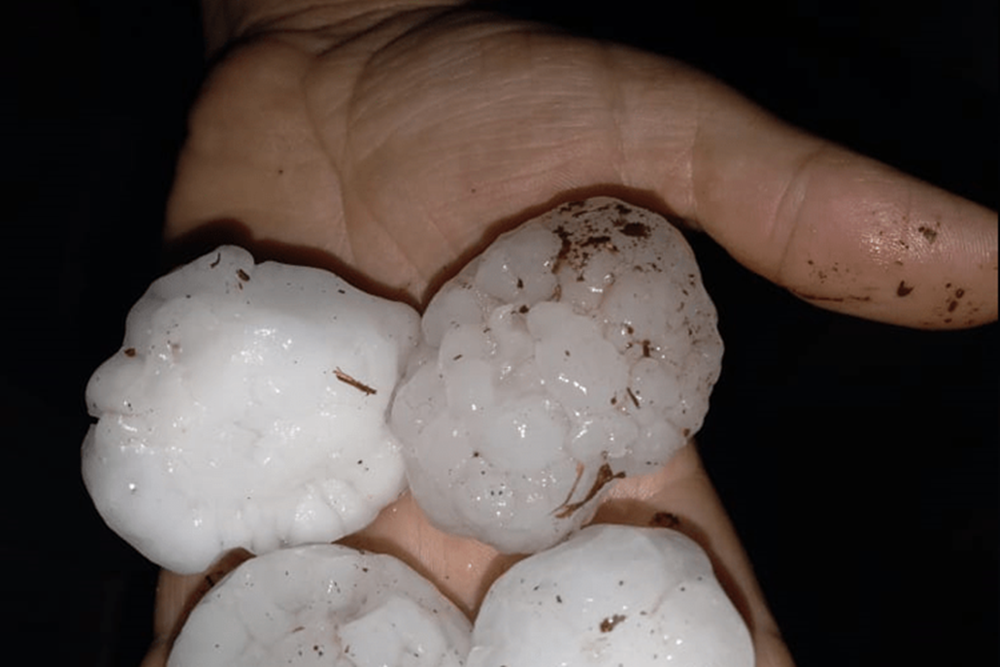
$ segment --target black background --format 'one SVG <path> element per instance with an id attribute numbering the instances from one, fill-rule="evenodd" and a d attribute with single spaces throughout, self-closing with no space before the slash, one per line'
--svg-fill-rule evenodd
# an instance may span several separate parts
<path id="1" fill-rule="evenodd" d="M 799 666 L 998 664 L 998 450 L 996 325 L 955 333 L 916 332 L 812 309 L 739 267 L 706 238 L 695 238 L 706 281 L 716 301 L 727 349 L 726 364 L 701 441 L 705 459 L 743 539 Z M 88 423 L 81 396 L 90 371 L 119 346 L 126 310 L 159 272 L 159 225 L 188 108 L 204 72 L 196 7 L 186 2 L 22 0 L 4 5 L 2 131 L 4 135 L 0 356 L 0 490 L 0 633 L 11 656 L 24 646 L 31 664 L 110 666 L 136 665 L 148 640 L 155 570 L 101 524 L 79 482 L 78 448 Z M 620 0 L 592 8 L 572 2 L 508 3 L 505 10 L 676 56 L 714 73 L 780 116 L 994 209 L 997 205 L 997 3 L 961 0 L 924 3 L 791 1 L 737 6 L 711 0 L 691 6 Z"/>

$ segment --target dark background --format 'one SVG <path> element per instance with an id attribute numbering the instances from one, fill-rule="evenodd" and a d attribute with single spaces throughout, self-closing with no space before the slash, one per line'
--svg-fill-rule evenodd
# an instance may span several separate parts
<path id="1" fill-rule="evenodd" d="M 996 325 L 955 333 L 914 332 L 812 309 L 740 268 L 706 238 L 694 239 L 708 286 L 716 300 L 727 349 L 726 364 L 702 438 L 703 454 L 748 550 L 799 666 L 998 664 L 998 375 Z M 22 0 L 6 3 L 2 61 L 3 200 L 0 326 L 0 434 L 0 632 L 11 655 L 25 646 L 31 665 L 135 666 L 149 638 L 155 570 L 101 524 L 79 482 L 78 448 L 88 423 L 81 396 L 90 371 L 119 347 L 126 310 L 160 271 L 158 229 L 189 104 L 204 73 L 196 8 L 189 2 Z M 575 2 L 507 3 L 506 10 L 673 55 L 712 72 L 782 117 L 990 207 L 997 208 L 997 3 L 959 0 L 924 3 L 791 1 L 733 7 L 718 1 L 670 3 L 664 19 L 647 2 L 619 0 L 592 9 Z"/>

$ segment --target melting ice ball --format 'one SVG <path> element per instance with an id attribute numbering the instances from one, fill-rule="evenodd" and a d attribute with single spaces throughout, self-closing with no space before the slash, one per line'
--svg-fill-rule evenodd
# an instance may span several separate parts
<path id="1" fill-rule="evenodd" d="M 606 667 L 640 667 L 666 665 L 677 667 L 754 667 L 754 652 L 748 629 L 713 575 L 710 561 L 700 547 L 680 533 L 668 529 L 603 525 L 588 527 L 552 549 L 521 561 L 496 581 L 487 594 L 476 621 L 468 667 L 498 667 L 518 665 L 552 665 Z"/>
<path id="2" fill-rule="evenodd" d="M 191 613 L 171 651 L 168 667 L 270 667 L 293 665 L 340 667 L 462 667 L 469 650 L 471 627 L 464 615 L 429 583 L 403 563 L 389 556 L 363 553 L 335 545 L 318 545 L 282 550 L 245 562 L 209 591 Z"/>
<path id="3" fill-rule="evenodd" d="M 600 198 L 566 204 L 502 236 L 435 295 L 421 320 L 425 344 L 413 361 L 393 403 L 390 424 L 405 445 L 408 482 L 417 501 L 433 522 L 448 532 L 475 537 L 505 552 L 534 552 L 549 547 L 591 519 L 601 497 L 615 478 L 651 472 L 664 464 L 701 426 L 720 367 L 723 346 L 716 327 L 716 311 L 702 285 L 695 257 L 680 232 L 663 218 L 613 199 Z"/>
<path id="4" fill-rule="evenodd" d="M 410 307 L 367 295 L 327 271 L 268 262 L 257 265 L 247 251 L 227 245 L 155 281 L 129 313 L 122 349 L 94 372 L 86 391 L 89 414 L 99 419 L 86 435 L 82 455 L 84 482 L 96 506 L 108 525 L 152 561 L 177 572 L 200 572 L 225 551 L 238 546 L 260 554 L 288 545 L 331 541 L 364 527 L 406 487 L 400 447 L 384 421 L 388 404 L 408 356 L 419 338 L 419 318 Z"/>

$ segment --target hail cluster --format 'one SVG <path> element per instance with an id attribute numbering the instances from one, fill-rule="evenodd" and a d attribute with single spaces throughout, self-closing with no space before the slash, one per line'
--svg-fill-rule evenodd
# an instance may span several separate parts
<path id="1" fill-rule="evenodd" d="M 499 238 L 438 292 L 421 318 L 412 308 L 363 293 L 327 271 L 255 260 L 243 249 L 226 245 L 156 281 L 129 313 L 122 349 L 96 370 L 87 388 L 87 405 L 95 421 L 83 444 L 83 481 L 107 524 L 155 563 L 178 572 L 198 572 L 236 546 L 257 554 L 205 597 L 189 618 L 171 657 L 170 666 L 316 664 L 338 667 L 505 665 L 556 664 L 708 664 L 690 656 L 716 656 L 716 665 L 750 665 L 745 628 L 712 576 L 708 560 L 695 544 L 665 529 L 585 528 L 615 479 L 655 471 L 701 426 L 723 353 L 713 305 L 702 287 L 694 257 L 679 231 L 659 216 L 608 198 L 565 204 Z M 322 544 L 361 530 L 408 486 L 429 519 L 445 531 L 476 538 L 508 553 L 536 553 L 496 583 L 474 631 L 454 608 L 416 574 L 393 559 Z M 628 586 L 598 584 L 596 580 L 623 567 L 631 573 Z M 551 647 L 541 654 L 522 642 L 519 628 Z"/>
<path id="2" fill-rule="evenodd" d="M 710 561 L 700 547 L 682 534 L 669 529 L 603 525 L 586 527 L 552 549 L 529 556 L 502 575 L 492 586 L 473 625 L 425 579 L 393 557 L 359 552 L 337 545 L 316 545 L 284 550 L 247 561 L 215 586 L 193 610 L 172 649 L 168 667 L 272 667 L 283 664 L 334 667 L 490 667 L 534 666 L 653 667 L 666 664 L 682 667 L 754 667 L 753 649 L 748 629 L 714 577 Z"/>

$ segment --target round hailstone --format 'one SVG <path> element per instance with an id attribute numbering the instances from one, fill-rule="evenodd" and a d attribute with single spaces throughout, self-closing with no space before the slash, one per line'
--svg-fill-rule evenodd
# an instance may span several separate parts
<path id="1" fill-rule="evenodd" d="M 549 547 L 589 520 L 614 478 L 651 472 L 664 464 L 702 425 L 712 387 L 720 372 L 722 343 L 716 328 L 716 311 L 701 283 L 695 257 L 679 231 L 661 217 L 613 199 L 601 198 L 567 204 L 502 236 L 435 295 L 422 319 L 425 344 L 411 365 L 393 403 L 390 424 L 405 445 L 408 480 L 417 501 L 435 524 L 449 532 L 475 537 L 505 552 L 534 552 Z"/>
<path id="2" fill-rule="evenodd" d="M 109 526 L 152 561 L 176 572 L 200 572 L 227 550 L 239 546 L 259 554 L 289 545 L 331 541 L 363 528 L 406 487 L 400 448 L 385 422 L 388 402 L 419 336 L 419 317 L 410 307 L 364 294 L 327 271 L 268 262 L 257 265 L 246 250 L 225 246 L 155 281 L 129 313 L 122 350 L 97 369 L 87 387 L 87 406 L 98 422 L 90 428 L 82 449 L 83 478 L 95 505 Z"/>
<path id="3" fill-rule="evenodd" d="M 552 665 L 604 667 L 638 667 L 668 665 L 676 667 L 753 667 L 755 654 L 747 627 L 713 575 L 710 561 L 698 545 L 680 533 L 668 529 L 602 525 L 585 528 L 564 543 L 521 561 L 494 583 L 484 601 L 475 624 L 468 667 L 499 667 L 515 665 Z"/>
<path id="4" fill-rule="evenodd" d="M 288 665 L 339 667 L 462 667 L 469 650 L 470 624 L 463 614 L 428 582 L 398 560 L 389 556 L 364 553 L 336 545 L 318 545 L 283 550 L 247 561 L 210 590 L 190 614 L 171 651 L 168 667 L 274 667 Z"/>

